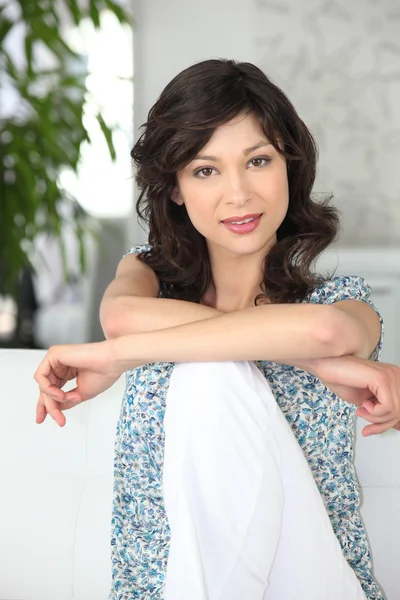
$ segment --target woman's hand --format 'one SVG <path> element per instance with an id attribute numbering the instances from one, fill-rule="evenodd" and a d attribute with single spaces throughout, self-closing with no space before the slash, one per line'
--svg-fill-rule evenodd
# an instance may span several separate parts
<path id="1" fill-rule="evenodd" d="M 343 399 L 359 405 L 356 414 L 372 424 L 363 428 L 363 435 L 367 436 L 380 433 L 392 428 L 400 430 L 400 368 L 396 365 L 371 361 L 353 356 L 336 357 L 318 360 L 317 375 L 329 388 L 329 384 L 339 388 L 343 385 Z"/>
<path id="2" fill-rule="evenodd" d="M 112 359 L 110 348 L 110 343 L 106 342 L 74 345 L 57 345 L 50 348 L 38 368 L 34 376 L 39 386 L 40 392 L 36 410 L 36 423 L 42 423 L 48 414 L 62 427 L 67 423 L 62 411 L 71 408 L 84 401 L 93 398 L 113 385 L 121 375 Z M 76 387 L 68 392 L 61 390 L 67 382 L 76 378 Z"/>

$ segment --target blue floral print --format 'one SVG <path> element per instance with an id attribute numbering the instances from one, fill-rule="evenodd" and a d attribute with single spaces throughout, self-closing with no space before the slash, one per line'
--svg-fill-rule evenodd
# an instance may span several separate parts
<path id="1" fill-rule="evenodd" d="M 111 544 L 112 552 L 112 590 L 108 600 L 162 600 L 170 538 L 170 532 L 163 502 L 162 481 L 164 437 L 163 423 L 167 390 L 174 363 L 150 363 L 127 373 L 126 386 L 116 433 L 114 472 L 114 489 Z M 317 484 L 344 555 L 359 579 L 368 600 L 382 600 L 383 596 L 372 574 L 371 557 L 365 530 L 359 511 L 360 499 L 360 488 L 353 463 L 355 407 L 340 399 L 316 377 L 298 368 L 267 361 L 256 361 L 257 366 L 267 379 L 282 411 L 290 425 L 304 453 Z M 381 338 L 370 359 L 379 360 L 382 346 L 383 332 L 383 319 L 370 300 L 371 289 L 361 276 L 343 276 L 333 278 L 317 287 L 303 302 L 329 304 L 346 299 L 356 299 L 370 304 L 378 313 L 382 330 Z M 150 248 L 146 245 L 133 247 L 130 252 L 140 252 Z"/>

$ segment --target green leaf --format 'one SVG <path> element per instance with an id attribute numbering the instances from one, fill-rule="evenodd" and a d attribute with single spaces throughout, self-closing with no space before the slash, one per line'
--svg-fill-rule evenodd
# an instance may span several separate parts
<path id="1" fill-rule="evenodd" d="M 31 23 L 33 37 L 44 43 L 47 47 L 59 60 L 63 64 L 65 64 L 67 60 L 66 54 L 75 58 L 78 58 L 78 54 L 71 49 L 61 36 L 57 27 L 50 26 L 42 21 L 36 20 Z"/>
<path id="2" fill-rule="evenodd" d="M 57 42 L 61 48 L 62 51 L 62 48 L 66 52 L 72 57 L 78 60 L 80 59 L 80 55 L 76 52 L 65 42 L 61 36 L 59 36 L 57 40 Z"/>
<path id="3" fill-rule="evenodd" d="M 82 81 L 82 77 L 80 74 L 79 76 L 73 75 L 66 75 L 68 76 L 61 77 L 58 82 L 58 85 L 63 87 L 64 88 L 74 88 L 85 91 L 85 93 L 87 89 L 86 86 Z"/>
<path id="4" fill-rule="evenodd" d="M 105 0 L 105 4 L 110 11 L 113 12 L 121 24 L 132 24 L 132 17 L 129 12 L 112 0 Z"/>
<path id="5" fill-rule="evenodd" d="M 79 256 L 79 261 L 81 272 L 83 273 L 87 270 L 87 265 L 85 249 L 85 231 L 83 226 L 84 222 L 81 216 L 77 215 L 75 217 L 75 231 L 78 242 Z"/>
<path id="6" fill-rule="evenodd" d="M 25 153 L 14 154 L 14 157 L 17 161 L 15 167 L 16 180 L 20 181 L 25 188 L 29 190 L 29 196 L 26 195 L 21 198 L 21 200 L 26 200 L 27 208 L 29 211 L 29 204 L 33 195 L 35 188 L 35 175 L 24 154 Z"/>
<path id="7" fill-rule="evenodd" d="M 95 0 L 90 0 L 89 3 L 89 14 L 95 28 L 100 28 L 100 14 L 99 10 L 97 6 L 97 1 Z"/>
<path id="8" fill-rule="evenodd" d="M 103 118 L 99 112 L 96 116 L 98 122 L 100 126 L 107 143 L 111 158 L 114 162 L 116 159 L 116 155 L 115 148 L 113 142 L 112 135 L 112 131 L 106 124 Z"/>
<path id="9" fill-rule="evenodd" d="M 8 34 L 10 30 L 14 25 L 15 24 L 11 21 L 3 17 L 1 17 L 0 22 L 0 45 L 1 47 L 4 40 Z"/>
<path id="10" fill-rule="evenodd" d="M 33 75 L 33 38 L 31 33 L 28 33 L 25 38 L 25 49 L 27 64 L 27 74 L 30 79 Z"/>
<path id="11" fill-rule="evenodd" d="M 83 18 L 83 14 L 80 9 L 77 1 L 75 0 L 66 0 L 65 5 L 69 11 L 75 24 L 78 26 Z"/>
<path id="12" fill-rule="evenodd" d="M 89 143 L 90 144 L 92 144 L 92 141 L 90 137 L 89 132 L 85 129 L 87 128 L 83 128 L 82 132 L 83 136 L 83 140 Z"/>
<path id="13" fill-rule="evenodd" d="M 2 50 L 5 63 L 5 69 L 8 74 L 16 81 L 19 79 L 19 73 L 14 62 L 9 54 L 3 49 Z"/>
<path id="14" fill-rule="evenodd" d="M 38 2 L 37 0 L 19 0 L 18 4 L 20 9 L 21 9 L 22 19 L 25 23 L 32 23 L 37 20 L 42 20 L 50 11 L 47 9 L 42 7 L 42 2 Z"/>

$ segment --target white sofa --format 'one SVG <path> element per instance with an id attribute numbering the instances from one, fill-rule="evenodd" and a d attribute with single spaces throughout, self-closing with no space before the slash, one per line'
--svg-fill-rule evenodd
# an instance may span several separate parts
<path id="1" fill-rule="evenodd" d="M 66 412 L 67 424 L 61 429 L 48 417 L 42 425 L 35 424 L 35 407 L 38 394 L 33 375 L 46 351 L 20 350 L 0 350 L 1 411 L 0 428 L 1 457 L 0 462 L 0 600 L 107 600 L 111 577 L 109 552 L 112 491 L 113 442 L 124 385 L 124 376 L 110 389 L 95 399 Z"/>
<path id="2" fill-rule="evenodd" d="M 95 399 L 66 412 L 67 425 L 60 429 L 49 417 L 42 426 L 35 423 L 37 386 L 32 376 L 45 352 L 28 350 L 0 350 L 1 411 L 0 426 L 1 457 L 0 462 L 0 600 L 107 600 L 110 584 L 110 552 L 109 547 L 112 487 L 113 440 L 124 386 L 124 376 L 109 390 Z M 389 600 L 400 600 L 397 568 L 400 563 L 400 432 L 391 431 L 387 434 L 367 439 L 357 436 L 356 462 L 363 489 L 363 512 L 372 547 L 376 574 Z"/>

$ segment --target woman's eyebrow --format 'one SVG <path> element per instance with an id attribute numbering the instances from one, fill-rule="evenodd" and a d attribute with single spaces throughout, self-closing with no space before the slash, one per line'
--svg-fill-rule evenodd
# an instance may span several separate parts
<path id="1" fill-rule="evenodd" d="M 260 142 L 255 145 L 243 150 L 243 154 L 246 156 L 256 150 L 263 147 L 271 145 L 271 143 L 267 140 L 265 140 Z M 215 162 L 219 162 L 221 159 L 218 157 L 210 155 L 198 155 L 192 160 L 203 160 Z"/>
<path id="2" fill-rule="evenodd" d="M 244 155 L 247 155 L 260 148 L 271 145 L 271 141 L 270 143 L 268 140 L 264 140 L 253 146 L 244 150 Z"/>

